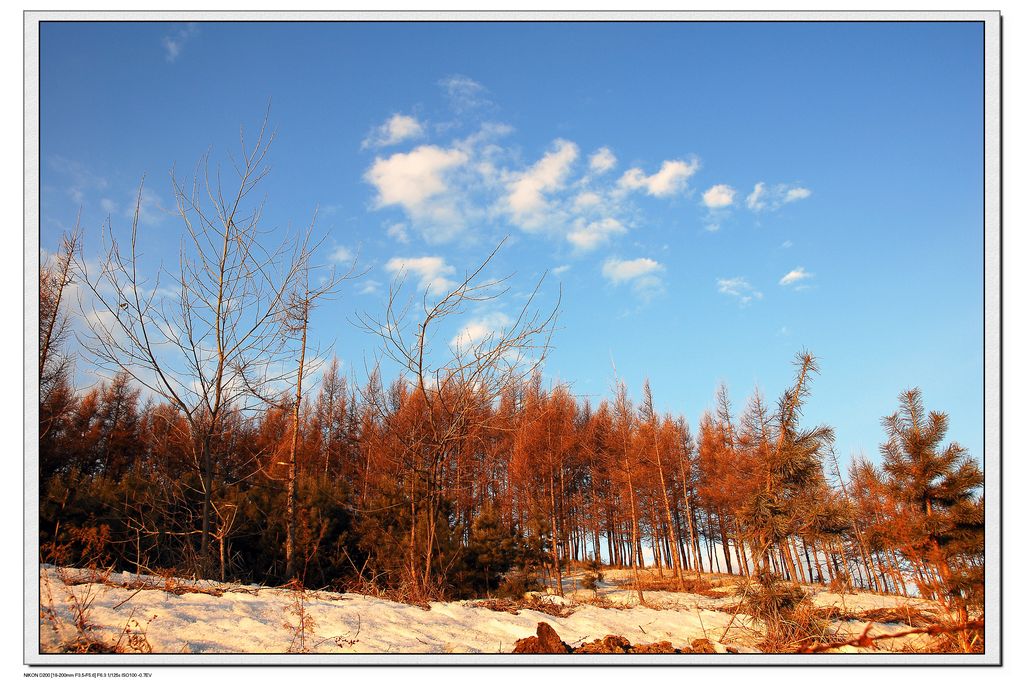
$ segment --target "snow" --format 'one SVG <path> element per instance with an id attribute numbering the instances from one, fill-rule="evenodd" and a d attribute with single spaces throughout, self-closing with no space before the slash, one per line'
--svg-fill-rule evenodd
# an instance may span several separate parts
<path id="1" fill-rule="evenodd" d="M 647 607 L 638 605 L 636 593 L 620 585 L 629 579 L 629 570 L 607 570 L 596 592 L 601 605 L 591 604 L 596 593 L 577 588 L 581 575 L 564 579 L 565 597 L 547 594 L 538 599 L 567 606 L 570 616 L 558 617 L 526 608 L 515 614 L 477 606 L 475 601 L 432 602 L 429 609 L 358 594 L 309 591 L 302 594 L 288 589 L 176 580 L 171 584 L 219 593 L 185 592 L 179 595 L 164 589 L 165 579 L 113 572 L 104 583 L 82 570 L 62 570 L 43 565 L 40 570 L 41 619 L 40 642 L 42 653 L 58 651 L 61 643 L 73 640 L 80 633 L 75 625 L 75 606 L 89 605 L 85 614 L 92 635 L 110 644 L 126 644 L 132 635 L 143 636 L 153 653 L 275 653 L 298 652 L 337 653 L 509 653 L 517 640 L 534 634 L 539 621 L 549 623 L 566 643 L 575 646 L 615 633 L 634 644 L 668 641 L 680 649 L 696 639 L 709 639 L 717 651 L 755 652 L 758 639 L 752 618 L 725 610 L 738 602 L 738 595 L 720 598 L 668 591 L 644 591 Z M 839 595 L 814 587 L 813 603 L 822 607 L 835 606 L 851 611 L 892 607 L 934 608 L 923 600 L 870 594 Z M 837 623 L 856 637 L 867 624 L 852 621 Z M 723 590 L 736 590 L 734 577 L 716 579 Z M 303 613 L 307 619 L 304 645 L 298 630 Z M 139 588 L 139 580 L 160 588 Z M 92 579 L 68 586 L 65 581 Z"/>

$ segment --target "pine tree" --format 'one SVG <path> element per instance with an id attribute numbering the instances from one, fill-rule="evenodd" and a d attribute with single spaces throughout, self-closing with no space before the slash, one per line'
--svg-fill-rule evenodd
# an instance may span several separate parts
<path id="1" fill-rule="evenodd" d="M 976 461 L 957 442 L 942 445 L 950 421 L 945 413 L 925 411 L 920 390 L 916 388 L 900 393 L 900 410 L 882 419 L 889 440 L 881 446 L 887 488 L 899 505 L 899 514 L 905 521 L 905 534 L 902 543 L 907 553 L 935 571 L 941 584 L 940 592 L 962 621 L 966 620 L 968 602 L 978 602 L 983 589 L 984 518 L 983 502 L 979 493 L 984 484 L 984 476 Z"/>

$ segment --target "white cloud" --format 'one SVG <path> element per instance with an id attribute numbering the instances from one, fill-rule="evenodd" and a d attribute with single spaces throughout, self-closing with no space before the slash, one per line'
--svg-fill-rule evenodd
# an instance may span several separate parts
<path id="1" fill-rule="evenodd" d="M 375 128 L 362 144 L 362 148 L 375 147 L 384 147 L 394 145 L 404 141 L 421 137 L 424 133 L 422 124 L 414 117 L 396 113 L 383 124 Z"/>
<path id="2" fill-rule="evenodd" d="M 576 196 L 573 202 L 573 207 L 575 211 L 582 212 L 598 206 L 602 203 L 601 196 L 594 192 L 590 191 L 585 191 Z"/>
<path id="3" fill-rule="evenodd" d="M 617 158 L 610 149 L 606 147 L 602 147 L 589 157 L 589 167 L 592 172 L 596 174 L 602 174 L 614 168 L 617 162 Z"/>
<path id="4" fill-rule="evenodd" d="M 813 277 L 813 274 L 805 271 L 803 267 L 797 267 L 786 274 L 780 279 L 779 284 L 785 286 L 793 284 Z"/>
<path id="5" fill-rule="evenodd" d="M 618 184 L 621 189 L 628 191 L 643 189 L 649 195 L 657 197 L 665 197 L 686 191 L 688 181 L 699 168 L 699 161 L 693 156 L 689 162 L 678 160 L 665 160 L 657 173 L 649 176 L 644 174 L 639 168 L 632 168 L 626 171 L 619 180 Z"/>
<path id="6" fill-rule="evenodd" d="M 561 265 L 556 267 L 551 270 L 553 274 L 557 276 L 562 274 L 566 272 L 571 269 L 571 265 Z"/>
<path id="7" fill-rule="evenodd" d="M 445 179 L 445 172 L 466 163 L 468 155 L 461 150 L 439 148 L 431 145 L 423 145 L 407 153 L 396 153 L 387 158 L 377 158 L 364 177 L 378 190 L 377 206 L 401 205 L 411 212 L 419 210 L 428 199 L 444 192 L 448 189 Z"/>
<path id="8" fill-rule="evenodd" d="M 732 204 L 736 191 L 731 187 L 725 184 L 716 184 L 703 193 L 703 202 L 706 207 L 713 209 L 726 207 Z"/>
<path id="9" fill-rule="evenodd" d="M 503 313 L 496 312 L 472 320 L 460 329 L 450 342 L 451 347 L 461 350 L 467 350 L 486 344 L 502 334 L 506 328 L 512 324 L 513 320 Z"/>
<path id="10" fill-rule="evenodd" d="M 747 305 L 755 299 L 759 300 L 764 296 L 761 292 L 756 290 L 744 277 L 734 277 L 732 278 L 721 278 L 717 279 L 717 288 L 720 293 L 732 296 L 737 298 L 741 305 Z"/>
<path id="11" fill-rule="evenodd" d="M 612 236 L 626 232 L 626 228 L 618 220 L 609 217 L 597 221 L 586 223 L 583 219 L 578 219 L 575 224 L 575 228 L 568 233 L 567 239 L 577 250 L 588 251 L 610 240 Z"/>
<path id="12" fill-rule="evenodd" d="M 758 182 L 751 193 L 746 197 L 746 204 L 749 209 L 755 212 L 760 212 L 764 210 L 773 211 L 780 209 L 783 205 L 808 198 L 811 194 L 810 190 L 804 187 L 779 184 L 769 187 L 763 182 Z"/>
<path id="13" fill-rule="evenodd" d="M 754 211 L 759 211 L 764 208 L 765 205 L 762 199 L 765 192 L 765 184 L 761 182 L 756 183 L 753 192 L 746 197 L 746 204 L 748 208 Z"/>
<path id="14" fill-rule="evenodd" d="M 635 294 L 646 300 L 662 291 L 661 273 L 665 270 L 664 266 L 656 261 L 648 258 L 638 258 L 631 260 L 623 260 L 615 258 L 609 258 L 603 263 L 602 273 L 612 284 L 619 285 L 628 282 Z"/>
<path id="15" fill-rule="evenodd" d="M 469 156 L 465 151 L 454 149 L 444 149 L 430 145 L 423 145 L 407 153 L 396 153 L 386 158 L 377 158 L 363 177 L 377 189 L 376 203 L 378 207 L 393 205 L 401 206 L 411 218 L 435 228 L 426 238 L 441 241 L 450 239 L 461 230 L 464 220 L 459 204 L 463 199 L 457 194 L 450 194 L 448 175 L 468 162 Z"/>
<path id="16" fill-rule="evenodd" d="M 329 258 L 332 261 L 340 264 L 349 263 L 353 260 L 355 256 L 349 248 L 339 245 L 330 253 Z"/>
<path id="17" fill-rule="evenodd" d="M 455 273 L 454 267 L 448 265 L 442 257 L 436 256 L 423 256 L 410 258 L 396 257 L 390 259 L 385 265 L 386 270 L 394 274 L 402 273 L 415 275 L 418 279 L 418 287 L 435 295 L 442 294 L 448 291 L 457 284 L 447 277 Z"/>
<path id="18" fill-rule="evenodd" d="M 801 187 L 797 187 L 788 190 L 783 200 L 784 203 L 787 203 L 803 199 L 805 199 L 811 195 L 811 191 L 809 189 Z"/>
<path id="19" fill-rule="evenodd" d="M 529 230 L 541 228 L 545 223 L 549 206 L 545 194 L 562 189 L 569 172 L 579 153 L 578 148 L 573 142 L 559 139 L 554 142 L 554 149 L 545 154 L 540 160 L 527 170 L 517 175 L 508 185 L 508 194 L 505 201 L 515 223 L 522 228 Z"/>
<path id="20" fill-rule="evenodd" d="M 608 258 L 602 266 L 602 274 L 614 284 L 631 281 L 664 271 L 664 266 L 654 260 L 647 258 L 638 258 L 631 260 L 623 260 L 615 258 Z"/>

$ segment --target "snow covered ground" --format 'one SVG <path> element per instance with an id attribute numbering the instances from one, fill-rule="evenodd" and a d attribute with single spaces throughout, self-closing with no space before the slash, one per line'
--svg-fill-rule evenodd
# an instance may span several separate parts
<path id="1" fill-rule="evenodd" d="M 302 594 L 286 589 L 172 580 L 113 572 L 101 583 L 94 573 L 43 566 L 40 571 L 40 648 L 43 653 L 55 652 L 84 634 L 128 652 L 140 650 L 157 654 L 204 653 L 509 653 L 517 640 L 534 634 L 539 621 L 549 623 L 564 641 L 573 647 L 614 633 L 635 644 L 668 641 L 680 649 L 696 639 L 708 639 L 717 652 L 755 652 L 760 639 L 754 619 L 732 611 L 740 596 L 715 597 L 667 591 L 644 591 L 647 607 L 638 605 L 636 593 L 622 586 L 629 578 L 629 570 L 607 570 L 596 592 L 576 589 L 580 576 L 566 578 L 566 596 L 546 595 L 538 599 L 569 606 L 573 613 L 564 618 L 526 608 L 515 614 L 476 606 L 475 601 L 433 602 L 428 609 L 363 595 L 308 591 Z M 839 595 L 812 586 L 814 605 L 841 609 L 844 615 L 883 608 L 939 610 L 934 604 L 918 599 L 862 593 Z M 851 638 L 860 635 L 867 622 L 849 621 L 832 624 Z M 921 645 L 926 638 L 911 635 L 887 646 L 890 650 Z M 889 633 L 910 627 L 894 623 L 873 625 L 872 633 Z M 735 579 L 719 576 L 720 592 L 736 592 Z M 844 651 L 868 650 L 848 647 Z M 183 593 L 181 586 L 195 590 Z"/>

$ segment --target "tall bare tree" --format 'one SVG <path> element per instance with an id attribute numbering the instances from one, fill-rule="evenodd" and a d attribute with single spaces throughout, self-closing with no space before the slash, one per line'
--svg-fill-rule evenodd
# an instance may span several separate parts
<path id="1" fill-rule="evenodd" d="M 260 225 L 265 201 L 252 198 L 269 171 L 266 157 L 273 139 L 265 119 L 251 148 L 241 134 L 241 156 L 230 160 L 235 179 L 227 186 L 218 167 L 211 169 L 209 153 L 203 156 L 188 183 L 171 174 L 177 212 L 183 226 L 177 269 L 153 268 L 142 261 L 139 228 L 144 189 L 140 184 L 127 247 L 106 231 L 105 254 L 99 272 L 91 272 L 85 259 L 76 265 L 92 298 L 95 315 L 87 318 L 91 327 L 84 344 L 98 366 L 111 372 L 126 371 L 135 381 L 180 410 L 186 418 L 192 438 L 193 463 L 200 478 L 201 508 L 199 570 L 209 570 L 212 504 L 216 475 L 214 454 L 224 413 L 231 407 L 244 406 L 253 389 L 265 387 L 282 378 L 284 347 L 278 324 L 289 304 L 288 298 L 308 256 L 308 231 L 273 242 Z"/>
<path id="2" fill-rule="evenodd" d="M 308 332 L 311 311 L 319 302 L 336 294 L 342 281 L 352 277 L 355 269 L 355 259 L 344 274 L 339 276 L 333 270 L 314 287 L 310 282 L 313 256 L 318 245 L 304 250 L 300 257 L 302 267 L 293 292 L 289 294 L 282 318 L 283 334 L 297 343 L 297 364 L 294 377 L 295 393 L 291 409 L 292 419 L 288 463 L 286 537 L 286 576 L 293 579 L 296 575 L 295 552 L 298 476 L 297 452 L 300 433 L 300 415 L 303 397 L 303 382 L 307 374 L 318 366 L 322 361 L 318 351 L 310 351 L 308 347 Z M 309 360 L 306 353 L 312 353 Z"/>
<path id="3" fill-rule="evenodd" d="M 479 337 L 461 336 L 450 341 L 442 350 L 437 344 L 438 330 L 465 312 L 468 307 L 494 303 L 507 293 L 511 276 L 490 279 L 482 276 L 503 244 L 504 239 L 484 260 L 452 288 L 433 298 L 429 286 L 420 297 L 403 296 L 405 275 L 400 273 L 391 285 L 383 318 L 363 314 L 360 319 L 365 329 L 381 338 L 383 355 L 399 365 L 411 382 L 415 394 L 424 405 L 425 435 L 415 437 L 416 446 L 408 446 L 413 457 L 409 504 L 412 525 L 409 558 L 410 583 L 421 594 L 435 593 L 438 582 L 434 567 L 445 563 L 436 559 L 437 524 L 442 496 L 441 471 L 444 463 L 473 432 L 479 406 L 494 404 L 504 390 L 520 384 L 538 369 L 546 356 L 559 305 L 541 311 L 534 304 L 543 282 L 543 276 L 509 325 Z M 419 300 L 421 312 L 413 315 L 413 304 Z M 416 524 L 424 522 L 421 533 Z"/>

